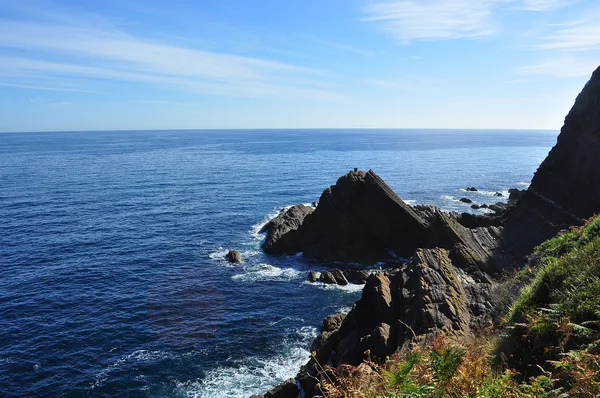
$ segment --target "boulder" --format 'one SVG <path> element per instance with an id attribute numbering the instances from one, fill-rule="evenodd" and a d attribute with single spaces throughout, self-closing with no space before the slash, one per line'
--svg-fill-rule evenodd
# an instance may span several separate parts
<path id="1" fill-rule="evenodd" d="M 509 195 L 508 202 L 509 204 L 514 203 L 521 199 L 525 194 L 527 190 L 521 190 L 513 188 L 509 189 Z"/>
<path id="2" fill-rule="evenodd" d="M 475 192 L 479 191 L 474 187 L 469 187 L 465 189 L 467 190 L 465 191 Z"/>
<path id="3" fill-rule="evenodd" d="M 320 282 L 328 284 L 346 285 L 349 283 L 342 270 L 335 269 L 331 271 L 326 271 L 322 272 L 319 278 Z"/>
<path id="4" fill-rule="evenodd" d="M 300 205 L 293 206 L 285 211 L 281 212 L 278 216 L 271 220 L 261 228 L 260 233 L 266 233 L 267 235 L 261 247 L 269 254 L 276 254 L 280 253 L 280 247 L 289 244 L 287 236 L 298 229 L 304 220 L 306 216 L 310 214 L 314 211 L 313 207 L 302 205 L 304 204 L 298 204 Z"/>
<path id="5" fill-rule="evenodd" d="M 459 199 L 459 200 L 464 203 L 468 204 L 473 203 L 472 200 L 464 197 L 462 198 Z"/>
<path id="6" fill-rule="evenodd" d="M 340 313 L 337 314 L 328 316 L 323 320 L 321 328 L 321 332 L 332 332 L 338 329 L 341 325 L 346 316 L 346 314 Z"/>
<path id="7" fill-rule="evenodd" d="M 503 197 L 503 194 L 501 192 L 497 192 L 493 195 L 496 197 Z"/>
<path id="8" fill-rule="evenodd" d="M 319 278 L 318 281 L 327 284 L 337 284 L 337 281 L 334 275 L 331 271 L 325 271 L 321 273 Z"/>
<path id="9" fill-rule="evenodd" d="M 390 257 L 390 252 L 403 257 L 410 257 L 416 248 L 424 243 L 427 233 L 427 223 L 421 216 L 399 198 L 383 180 L 372 171 L 364 172 L 356 170 L 344 175 L 332 186 L 324 191 L 314 212 L 305 215 L 300 226 L 296 228 L 297 222 L 285 232 L 280 228 L 276 229 L 277 233 L 268 234 L 264 247 L 266 252 L 272 254 L 293 254 L 303 251 L 304 257 L 330 261 L 339 261 L 371 264 Z"/>
<path id="10" fill-rule="evenodd" d="M 299 390 L 295 381 L 292 377 L 267 392 L 264 394 L 264 398 L 297 398 Z"/>
<path id="11" fill-rule="evenodd" d="M 228 262 L 233 263 L 241 263 L 242 261 L 242 257 L 239 251 L 235 250 L 231 250 L 226 254 L 225 258 Z"/>
<path id="12" fill-rule="evenodd" d="M 320 272 L 313 271 L 309 271 L 307 278 L 308 281 L 312 283 L 319 281 L 321 274 Z"/>
<path id="13" fill-rule="evenodd" d="M 363 270 L 358 270 L 348 269 L 348 270 L 332 269 L 334 270 L 321 272 L 309 271 L 307 279 L 311 282 L 317 282 L 317 281 L 328 284 L 346 285 L 350 283 L 353 284 L 364 284 L 369 276 L 369 271 Z"/>
<path id="14" fill-rule="evenodd" d="M 349 283 L 356 284 L 364 284 L 370 274 L 369 271 L 363 270 L 346 270 L 345 269 L 344 274 Z"/>
<path id="15" fill-rule="evenodd" d="M 477 204 L 472 204 L 471 207 L 473 209 L 480 209 L 481 206 Z"/>

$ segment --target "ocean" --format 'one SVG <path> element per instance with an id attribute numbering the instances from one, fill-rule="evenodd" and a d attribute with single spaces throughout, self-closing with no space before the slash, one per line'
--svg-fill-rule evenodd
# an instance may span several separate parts
<path id="1" fill-rule="evenodd" d="M 506 199 L 508 188 L 526 188 L 537 168 L 555 142 L 559 131 L 395 130 L 226 130 L 222 131 L 173 131 L 18 133 L 0 134 L 0 396 L 46 396 L 249 397 L 293 376 L 308 359 L 310 345 L 324 316 L 349 309 L 360 296 L 362 286 L 340 287 L 306 283 L 306 272 L 331 265 L 297 256 L 268 256 L 261 252 L 259 228 L 287 205 L 317 202 L 322 191 L 353 168 L 376 171 L 408 204 L 433 204 L 449 211 L 476 211 L 458 200 L 462 197 L 489 204 Z M 243 265 L 229 265 L 223 258 L 229 248 L 242 251 Z M 474 185 L 478 192 L 464 191 Z"/>

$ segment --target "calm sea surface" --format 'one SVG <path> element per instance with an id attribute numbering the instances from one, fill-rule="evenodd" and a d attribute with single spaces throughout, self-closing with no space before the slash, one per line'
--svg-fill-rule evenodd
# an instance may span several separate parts
<path id="1" fill-rule="evenodd" d="M 472 211 L 456 199 L 466 196 L 478 203 L 496 203 L 494 192 L 526 187 L 536 169 L 556 141 L 557 132 L 522 131 L 397 130 L 261 130 L 252 131 L 161 131 L 0 134 L 0 396 L 103 396 L 248 397 L 294 375 L 308 357 L 308 349 L 324 316 L 349 309 L 360 294 L 360 286 L 337 288 L 304 282 L 307 271 L 327 265 L 297 257 L 270 257 L 259 251 L 261 236 L 256 233 L 268 217 L 287 205 L 317 201 L 323 190 L 352 168 L 373 169 L 404 199 L 412 203 L 434 204 L 448 210 Z M 239 249 L 246 260 L 242 266 L 230 266 L 221 259 L 229 248 Z M 466 186 L 476 186 L 480 192 L 464 192 Z"/>

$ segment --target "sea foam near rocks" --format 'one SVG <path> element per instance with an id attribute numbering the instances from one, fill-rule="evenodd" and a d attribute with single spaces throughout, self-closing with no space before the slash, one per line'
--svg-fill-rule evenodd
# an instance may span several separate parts
<path id="1" fill-rule="evenodd" d="M 317 328 L 304 326 L 296 331 L 297 339 L 291 340 L 287 339 L 283 341 L 276 356 L 266 357 L 252 357 L 237 361 L 233 365 L 216 368 L 208 371 L 202 380 L 176 381 L 176 393 L 191 398 L 248 398 L 249 395 L 262 393 L 287 379 L 296 375 L 300 366 L 304 364 L 310 356 L 310 352 L 306 349 L 317 335 Z"/>
<path id="2" fill-rule="evenodd" d="M 300 275 L 300 271 L 292 268 L 281 268 L 265 263 L 244 267 L 244 273 L 237 274 L 231 277 L 234 280 L 245 282 L 251 282 L 272 280 L 279 281 L 289 281 L 298 278 Z"/>

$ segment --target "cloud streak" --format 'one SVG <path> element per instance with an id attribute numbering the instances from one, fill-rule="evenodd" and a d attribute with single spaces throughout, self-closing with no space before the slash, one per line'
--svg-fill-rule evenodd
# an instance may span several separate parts
<path id="1" fill-rule="evenodd" d="M 77 18 L 60 18 L 59 22 L 49 17 L 44 20 L 18 19 L 0 19 L 0 48 L 5 55 L 0 58 L 0 79 L 6 84 L 35 87 L 52 88 L 52 77 L 57 81 L 75 76 L 83 81 L 87 78 L 150 83 L 172 88 L 196 92 L 202 94 L 257 97 L 264 96 L 282 96 L 307 97 L 324 100 L 336 100 L 340 97 L 326 88 L 322 80 L 325 72 L 262 58 L 215 52 L 175 45 L 165 42 L 159 42 L 111 28 L 109 24 L 98 23 L 96 18 L 91 18 L 88 24 L 66 22 Z M 88 90 L 87 87 L 60 87 L 56 90 Z M 42 86 L 39 81 L 47 81 Z"/>
<path id="2" fill-rule="evenodd" d="M 563 7 L 571 4 L 566 0 L 375 0 L 368 3 L 364 8 L 365 20 L 375 23 L 398 40 L 401 44 L 408 44 L 415 40 L 434 40 L 473 39 L 486 37 L 495 35 L 499 30 L 493 14 L 498 10 L 547 11 Z"/>

